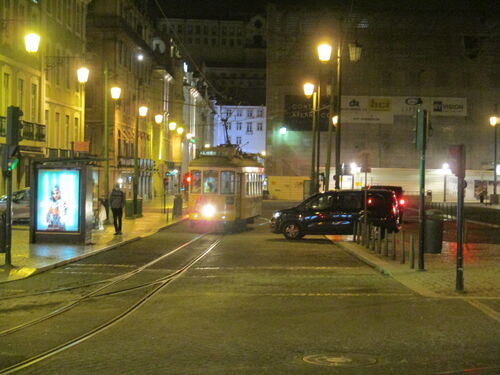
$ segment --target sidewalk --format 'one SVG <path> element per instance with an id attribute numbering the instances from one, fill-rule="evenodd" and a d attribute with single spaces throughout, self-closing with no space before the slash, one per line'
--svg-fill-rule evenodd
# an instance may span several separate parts
<path id="1" fill-rule="evenodd" d="M 381 272 L 390 276 L 421 295 L 428 297 L 468 298 L 481 299 L 500 300 L 500 244 L 470 243 L 465 246 L 464 253 L 464 293 L 455 291 L 456 269 L 456 243 L 443 241 L 443 251 L 439 254 L 424 253 L 424 271 L 418 271 L 418 244 L 415 240 L 415 268 L 411 270 L 409 259 L 409 248 L 408 237 L 405 242 L 405 264 L 401 264 L 401 254 L 399 244 L 396 253 L 396 259 L 392 260 L 392 253 L 389 248 L 389 256 L 383 256 L 384 250 L 380 254 L 352 241 L 352 236 L 326 236 L 331 240 L 358 258 Z"/>
<path id="2" fill-rule="evenodd" d="M 123 219 L 123 235 L 114 236 L 114 225 L 105 225 L 103 230 L 94 230 L 92 234 L 92 245 L 53 244 L 41 243 L 29 244 L 29 225 L 14 225 L 12 233 L 12 260 L 13 268 L 0 267 L 0 283 L 27 277 L 34 274 L 102 252 L 154 234 L 163 228 L 174 224 L 184 219 L 182 218 L 172 220 L 172 212 L 173 200 L 167 201 L 168 215 L 163 212 L 163 202 L 161 197 L 144 203 L 143 217 L 135 219 Z M 0 253 L 0 263 L 4 264 L 5 255 Z"/>

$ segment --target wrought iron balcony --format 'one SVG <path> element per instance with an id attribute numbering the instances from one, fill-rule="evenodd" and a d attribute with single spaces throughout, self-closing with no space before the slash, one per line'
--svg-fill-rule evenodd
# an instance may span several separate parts
<path id="1" fill-rule="evenodd" d="M 46 126 L 42 124 L 35 123 L 26 121 L 22 121 L 23 126 L 22 131 L 22 136 L 23 140 L 28 140 L 42 142 L 46 140 Z M 0 136 L 5 137 L 7 132 L 7 121 L 6 117 L 0 116 Z"/>

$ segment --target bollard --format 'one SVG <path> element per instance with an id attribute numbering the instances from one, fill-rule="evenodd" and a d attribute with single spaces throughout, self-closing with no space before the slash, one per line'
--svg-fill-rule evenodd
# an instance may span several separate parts
<path id="1" fill-rule="evenodd" d="M 391 234 L 391 241 L 392 253 L 391 251 L 392 256 L 392 260 L 395 260 L 396 258 L 396 234 L 397 233 L 393 232 Z"/>
<path id="2" fill-rule="evenodd" d="M 357 232 L 357 222 L 354 222 L 353 225 L 353 237 L 352 241 L 355 242 L 356 242 Z"/>
<path id="3" fill-rule="evenodd" d="M 383 255 L 387 257 L 388 256 L 389 244 L 389 235 L 387 232 L 384 240 L 384 250 Z"/>
<path id="4" fill-rule="evenodd" d="M 410 247 L 409 254 L 410 268 L 413 269 L 415 268 L 415 260 L 414 243 L 413 234 L 410 234 Z"/>
<path id="5" fill-rule="evenodd" d="M 362 227 L 361 223 L 358 223 L 357 229 L 358 231 L 357 239 L 357 243 L 360 244 L 362 239 Z"/>
<path id="6" fill-rule="evenodd" d="M 382 243 L 382 230 L 383 230 L 380 226 L 377 235 L 377 246 L 376 250 L 377 254 L 379 254 L 381 253 Z"/>
<path id="7" fill-rule="evenodd" d="M 403 264 L 405 263 L 405 238 L 404 233 L 405 232 L 401 231 L 400 238 L 400 249 L 401 254 L 400 263 Z"/>

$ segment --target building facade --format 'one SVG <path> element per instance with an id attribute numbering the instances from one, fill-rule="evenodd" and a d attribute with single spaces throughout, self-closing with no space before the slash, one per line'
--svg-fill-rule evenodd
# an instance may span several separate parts
<path id="1" fill-rule="evenodd" d="M 376 6 L 345 9 L 334 5 L 316 9 L 299 6 L 268 6 L 267 83 L 266 88 L 268 157 L 266 166 L 268 175 L 297 176 L 309 176 L 311 167 L 311 103 L 303 94 L 302 84 L 307 81 L 320 82 L 322 97 L 321 108 L 328 107 L 329 93 L 335 90 L 335 63 L 322 64 L 317 60 L 316 45 L 327 39 L 337 50 L 337 43 L 342 39 L 341 140 L 341 163 L 360 162 L 360 155 L 365 152 L 369 154 L 369 165 L 378 168 L 418 168 L 419 157 L 415 148 L 415 114 L 417 98 L 422 98 L 424 108 L 430 112 L 432 133 L 428 140 L 427 167 L 439 169 L 448 158 L 448 145 L 465 143 L 467 154 L 467 169 L 493 169 L 493 129 L 488 123 L 488 118 L 499 111 L 500 73 L 500 40 L 497 27 L 499 16 L 497 9 L 461 9 L 458 4 L 441 9 L 445 4 L 434 4 L 435 8 L 413 7 L 409 1 L 407 5 L 382 2 Z M 326 120 L 322 125 L 320 149 L 322 169 L 326 160 L 328 115 L 326 110 L 320 114 Z M 357 62 L 350 62 L 348 52 L 348 43 L 356 43 L 362 46 L 361 59 Z M 280 134 L 279 128 L 287 126 L 287 134 Z"/>
<path id="2" fill-rule="evenodd" d="M 49 0 L 43 2 L 28 0 L 1 0 L 0 5 L 0 140 L 5 144 L 6 120 L 7 106 L 19 106 L 23 112 L 23 139 L 21 143 L 21 160 L 13 176 L 13 186 L 14 190 L 30 185 L 29 168 L 31 159 L 44 157 L 61 158 L 69 157 L 74 143 L 84 140 L 84 87 L 77 79 L 77 69 L 84 64 L 86 30 L 85 19 L 88 0 L 59 1 Z M 24 36 L 29 33 L 37 33 L 40 37 L 39 51 L 29 54 L 25 49 Z M 3 191 L 3 182 L 0 189 Z"/>
<path id="3" fill-rule="evenodd" d="M 243 152 L 265 155 L 266 147 L 266 108 L 263 106 L 238 106 L 216 105 L 217 112 L 215 119 L 214 136 L 215 146 L 228 143 L 239 145 Z"/>
<path id="4" fill-rule="evenodd" d="M 171 34 L 181 45 L 186 54 L 192 61 L 204 74 L 210 83 L 209 87 L 210 95 L 217 98 L 226 104 L 261 105 L 265 104 L 266 21 L 262 15 L 255 15 L 250 17 L 229 19 L 200 19 L 170 18 L 160 20 L 161 29 Z"/>
<path id="5" fill-rule="evenodd" d="M 187 152 L 188 146 L 195 149 L 195 144 L 184 141 L 188 130 L 194 134 L 201 134 L 200 125 L 209 126 L 206 115 L 211 111 L 207 101 L 203 100 L 187 71 L 181 54 L 173 40 L 158 29 L 146 6 L 135 1 L 119 0 L 112 1 L 94 0 L 89 4 L 88 31 L 88 55 L 97 77 L 86 85 L 88 92 L 86 106 L 88 112 L 86 136 L 91 145 L 93 155 L 105 157 L 105 129 L 108 128 L 109 186 L 117 182 L 122 183 L 128 197 L 132 196 L 135 170 L 135 147 L 137 147 L 139 160 L 138 195 L 144 199 L 160 195 L 166 191 L 175 192 L 180 186 L 179 177 L 186 168 L 192 153 Z M 115 102 L 111 99 L 109 89 L 114 86 L 121 87 L 121 98 Z M 140 106 L 146 106 L 149 110 L 144 118 L 139 115 Z M 100 185 L 106 178 L 105 167 L 99 177 Z M 169 130 L 169 123 L 176 123 L 174 130 Z M 106 188 L 101 186 L 99 195 L 104 195 Z M 180 128 L 184 129 L 181 134 L 176 131 Z"/>

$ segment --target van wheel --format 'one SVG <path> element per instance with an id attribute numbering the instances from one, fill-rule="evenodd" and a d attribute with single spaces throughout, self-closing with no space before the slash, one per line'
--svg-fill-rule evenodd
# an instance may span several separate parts
<path id="1" fill-rule="evenodd" d="M 298 224 L 293 222 L 288 222 L 290 223 L 286 223 L 283 227 L 283 233 L 285 237 L 286 238 L 290 240 L 300 240 L 303 236 L 303 235 L 300 228 Z"/>

